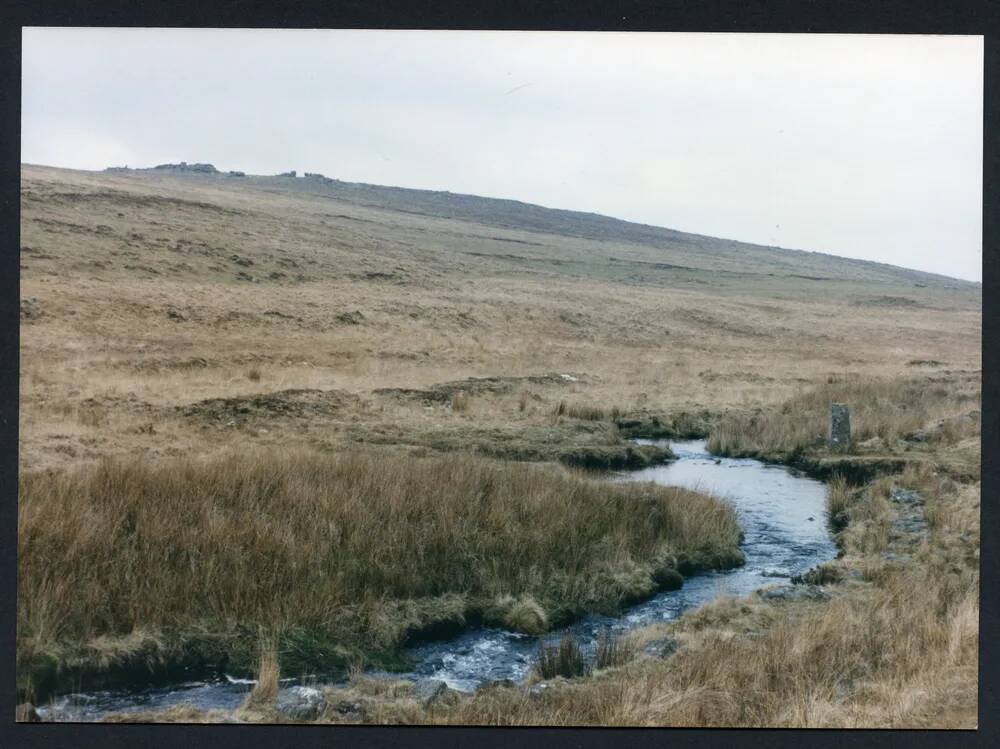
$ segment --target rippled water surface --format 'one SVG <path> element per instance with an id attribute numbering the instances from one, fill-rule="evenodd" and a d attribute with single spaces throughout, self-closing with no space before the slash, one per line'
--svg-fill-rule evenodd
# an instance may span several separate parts
<path id="1" fill-rule="evenodd" d="M 585 651 L 592 650 L 599 632 L 609 629 L 620 631 L 677 617 L 682 611 L 722 595 L 745 595 L 762 586 L 782 581 L 836 555 L 826 522 L 824 485 L 782 466 L 768 465 L 752 459 L 718 459 L 706 453 L 704 441 L 669 442 L 678 459 L 670 464 L 615 475 L 614 481 L 644 481 L 703 490 L 729 500 L 736 509 L 746 536 L 742 547 L 747 564 L 734 570 L 701 573 L 686 579 L 681 590 L 664 592 L 616 617 L 592 616 L 543 637 L 556 640 L 568 631 L 577 636 Z M 527 675 L 538 653 L 539 638 L 497 629 L 483 628 L 469 630 L 454 639 L 420 645 L 409 651 L 418 664 L 410 674 L 395 674 L 395 678 L 436 678 L 447 682 L 452 688 L 469 691 L 486 681 L 504 679 L 521 680 Z M 190 703 L 201 708 L 233 709 L 241 703 L 250 685 L 228 680 L 217 682 L 197 682 L 131 692 L 101 692 L 63 697 L 41 712 L 63 720 L 94 720 L 109 712 L 160 709 L 179 703 Z"/>

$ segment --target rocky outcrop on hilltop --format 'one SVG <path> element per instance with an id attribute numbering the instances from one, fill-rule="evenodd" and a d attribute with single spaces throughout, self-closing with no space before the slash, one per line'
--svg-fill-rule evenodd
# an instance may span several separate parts
<path id="1" fill-rule="evenodd" d="M 180 172 L 190 172 L 199 173 L 218 174 L 219 172 L 214 165 L 205 163 L 198 163 L 190 164 L 183 161 L 178 164 L 168 163 L 155 166 L 153 170 Z"/>
<path id="2" fill-rule="evenodd" d="M 166 163 L 147 168 L 129 168 L 128 166 L 112 167 L 105 168 L 105 172 L 115 173 L 138 172 L 154 171 L 178 173 L 217 174 L 223 174 L 213 164 L 205 163 L 194 163 L 190 164 L 185 161 L 177 163 Z M 232 176 L 243 173 L 229 172 Z"/>

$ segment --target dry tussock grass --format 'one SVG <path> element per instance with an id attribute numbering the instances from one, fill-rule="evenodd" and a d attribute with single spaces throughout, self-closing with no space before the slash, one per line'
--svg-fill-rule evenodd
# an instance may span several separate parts
<path id="1" fill-rule="evenodd" d="M 842 530 L 850 520 L 849 510 L 853 503 L 855 492 L 848 484 L 844 477 L 836 477 L 827 484 L 827 506 L 828 516 L 832 527 L 836 530 Z"/>
<path id="2" fill-rule="evenodd" d="M 604 631 L 597 638 L 594 668 L 603 669 L 621 666 L 626 664 L 634 658 L 636 653 L 636 643 L 634 639 L 627 636 L 623 636 L 610 631 Z"/>
<path id="3" fill-rule="evenodd" d="M 877 439 L 884 450 L 898 440 L 920 430 L 929 430 L 928 441 L 947 447 L 978 432 L 978 420 L 954 418 L 980 408 L 978 378 L 956 376 L 948 386 L 937 384 L 925 378 L 890 378 L 852 377 L 840 378 L 805 390 L 777 408 L 750 415 L 733 415 L 719 423 L 711 432 L 709 448 L 717 454 L 742 455 L 788 456 L 822 444 L 828 434 L 831 403 L 840 402 L 850 404 L 852 440 L 855 444 Z M 938 431 L 931 428 L 938 422 L 942 422 Z"/>
<path id="4" fill-rule="evenodd" d="M 353 221 L 332 219 L 329 200 L 187 180 L 171 182 L 26 167 L 22 181 L 34 195 L 22 205 L 22 294 L 38 298 L 43 315 L 21 327 L 21 466 L 27 469 L 75 465 L 115 453 L 147 458 L 239 448 L 249 439 L 272 444 L 315 444 L 322 437 L 345 445 L 344 425 L 326 420 L 320 427 L 273 418 L 259 434 L 206 429 L 170 414 L 171 408 L 200 400 L 295 388 L 339 389 L 365 396 L 376 388 L 417 387 L 474 376 L 571 372 L 585 376 L 563 388 L 539 388 L 537 402 L 512 395 L 473 399 L 468 410 L 440 408 L 431 413 L 384 404 L 387 418 L 411 425 L 432 421 L 446 428 L 467 417 L 495 425 L 546 424 L 561 400 L 582 410 L 746 409 L 779 404 L 803 387 L 849 371 L 875 377 L 972 371 L 981 366 L 979 291 L 928 287 L 905 289 L 922 304 L 873 314 L 857 299 L 904 293 L 891 285 L 866 280 L 826 282 L 749 272 L 721 277 L 708 268 L 693 273 L 656 270 L 650 263 L 676 253 L 679 267 L 716 263 L 715 254 L 488 228 L 473 235 L 453 222 L 338 204 L 337 212 L 364 220 L 364 238 Z M 551 273 L 509 268 L 511 244 L 488 237 L 538 242 L 542 256 L 572 260 Z M 65 412 L 92 398 L 109 411 L 102 423 L 68 425 Z M 239 279 L 232 254 L 253 260 L 254 283 Z M 370 271 L 395 273 L 392 282 L 365 278 Z M 342 322 L 345 311 L 364 313 L 357 325 Z M 82 204 L 64 196 L 90 195 Z M 155 432 L 136 431 L 152 421 Z M 289 274 L 273 281 L 270 270 Z"/>
<path id="5" fill-rule="evenodd" d="M 569 634 L 564 634 L 556 644 L 540 643 L 534 676 L 539 679 L 552 679 L 558 677 L 572 678 L 582 676 L 587 673 L 588 668 L 582 652 L 574 637 Z"/>
<path id="6" fill-rule="evenodd" d="M 201 710 L 197 706 L 187 703 L 180 703 L 164 710 L 154 711 L 135 711 L 107 714 L 101 721 L 108 723 L 143 724 L 152 723 L 203 724 L 231 723 L 240 721 L 227 710 Z"/>
<path id="7" fill-rule="evenodd" d="M 241 709 L 245 711 L 264 710 L 274 707 L 278 696 L 280 677 L 280 668 L 277 649 L 277 642 L 272 639 L 263 639 L 261 645 L 261 651 L 255 674 L 256 680 L 251 690 L 245 699 Z"/>
<path id="8" fill-rule="evenodd" d="M 318 426 L 275 418 L 258 425 L 269 430 L 267 437 L 235 431 L 206 431 L 171 412 L 174 407 L 202 400 L 294 388 L 335 389 L 355 393 L 385 409 L 385 418 L 411 427 L 431 423 L 446 429 L 469 417 L 483 425 L 536 426 L 549 423 L 561 400 L 590 416 L 636 410 L 746 409 L 779 404 L 809 384 L 825 381 L 829 374 L 854 370 L 876 377 L 897 377 L 908 368 L 899 361 L 929 347 L 939 359 L 964 367 L 978 367 L 978 359 L 966 353 L 979 323 L 955 320 L 970 330 L 961 336 L 934 330 L 919 309 L 908 322 L 916 331 L 901 342 L 863 317 L 838 318 L 839 337 L 849 333 L 866 341 L 856 350 L 833 339 L 816 340 L 811 333 L 840 307 L 795 300 L 780 319 L 794 319 L 795 328 L 783 339 L 734 338 L 709 330 L 685 330 L 672 319 L 686 308 L 719 304 L 718 296 L 706 293 L 663 294 L 661 289 L 637 287 L 624 289 L 598 280 L 581 280 L 555 298 L 536 279 L 478 279 L 457 300 L 451 290 L 365 287 L 335 279 L 289 289 L 262 285 L 251 289 L 220 283 L 203 286 L 136 280 L 86 285 L 56 276 L 42 283 L 28 277 L 24 284 L 51 307 L 49 317 L 24 327 L 22 338 L 21 466 L 30 469 L 94 461 L 107 454 L 126 453 L 155 457 L 177 452 L 213 452 L 253 440 L 278 444 L 314 444 L 321 438 L 346 444 L 344 422 L 371 418 L 360 410 Z M 467 408 L 412 409 L 370 398 L 372 390 L 389 387 L 419 388 L 471 376 L 542 374 L 550 371 L 587 374 L 586 380 L 536 389 L 537 400 L 517 393 L 473 400 Z M 607 336 L 577 340 L 560 337 L 543 323 L 549 307 L 602 308 L 592 323 Z M 236 309 L 247 314 L 232 324 L 172 323 L 161 310 L 192 296 L 218 319 Z M 110 412 L 102 425 L 69 429 L 60 404 L 72 409 L 92 397 Z M 331 297 L 368 310 L 370 322 L 348 328 L 324 323 Z M 670 345 L 628 331 L 613 333 L 638 308 L 651 317 L 650 328 L 670 332 Z M 467 331 L 438 316 L 474 302 L 480 310 L 473 345 Z M 264 315 L 274 307 L 316 323 L 314 327 Z M 728 315 L 736 317 L 753 296 L 725 300 Z M 158 433 L 136 435 L 136 426 L 152 420 Z M 250 366 L 262 373 L 259 383 L 247 378 Z M 509 310 L 518 310 L 519 325 L 512 330 Z M 763 331 L 780 318 L 757 322 Z M 191 361 L 205 361 L 205 366 L 180 366 Z M 810 431 L 823 435 L 822 422 Z"/>
<path id="9" fill-rule="evenodd" d="M 183 629 L 200 626 L 225 630 L 233 623 L 275 631 L 292 626 L 346 632 L 369 645 L 397 646 L 412 618 L 399 603 L 419 599 L 435 602 L 436 614 L 458 615 L 475 600 L 502 602 L 496 617 L 537 630 L 545 626 L 546 612 L 615 607 L 619 598 L 652 589 L 651 572 L 682 554 L 697 559 L 734 553 L 740 533 L 731 507 L 692 491 L 647 485 L 599 483 L 565 472 L 462 456 L 421 459 L 389 453 L 354 452 L 333 455 L 292 450 L 241 454 L 205 461 L 183 459 L 155 464 L 110 460 L 75 472 L 27 474 L 20 479 L 18 648 L 25 652 L 64 640 L 84 641 L 103 635 L 127 635 L 138 627 Z"/>

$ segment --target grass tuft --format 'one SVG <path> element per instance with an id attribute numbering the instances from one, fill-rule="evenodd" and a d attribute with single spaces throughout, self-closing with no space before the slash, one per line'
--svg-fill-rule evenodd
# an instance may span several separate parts
<path id="1" fill-rule="evenodd" d="M 827 484 L 827 508 L 830 525 L 836 531 L 842 530 L 849 523 L 849 509 L 854 499 L 855 492 L 844 477 L 836 477 Z"/>
<path id="2" fill-rule="evenodd" d="M 548 680 L 558 677 L 573 678 L 585 675 L 587 671 L 586 663 L 579 645 L 573 636 L 567 633 L 563 635 L 556 646 L 542 641 L 539 645 L 539 653 L 536 668 L 537 675 L 542 679 Z"/>
<path id="3" fill-rule="evenodd" d="M 596 643 L 595 666 L 598 670 L 622 666 L 631 661 L 635 655 L 635 648 L 629 639 L 606 629 L 599 636 Z"/>
<path id="4" fill-rule="evenodd" d="M 272 640 L 264 640 L 261 646 L 261 651 L 256 673 L 256 682 L 246 698 L 242 706 L 246 710 L 257 710 L 274 707 L 279 692 L 280 672 L 276 642 Z"/>
<path id="5" fill-rule="evenodd" d="M 516 631 L 531 635 L 541 634 L 548 630 L 549 624 L 545 610 L 531 596 L 526 596 L 513 602 L 504 619 L 506 625 Z"/>

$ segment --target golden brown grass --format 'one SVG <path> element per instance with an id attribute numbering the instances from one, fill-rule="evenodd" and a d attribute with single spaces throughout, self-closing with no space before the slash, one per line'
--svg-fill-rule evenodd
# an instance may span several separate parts
<path id="1" fill-rule="evenodd" d="M 633 639 L 608 631 L 604 631 L 597 638 L 594 668 L 599 669 L 605 669 L 625 665 L 635 657 L 636 651 Z"/>
<path id="2" fill-rule="evenodd" d="M 277 643 L 273 640 L 264 639 L 261 645 L 261 651 L 255 674 L 255 682 L 242 705 L 242 709 L 247 711 L 273 708 L 278 696 L 280 676 L 280 668 L 277 650 Z"/>
<path id="3" fill-rule="evenodd" d="M 225 710 L 212 710 L 204 711 L 189 703 L 181 703 L 159 711 L 136 711 L 116 713 L 111 713 L 103 717 L 102 722 L 131 724 L 164 723 L 199 724 L 233 723 L 241 722 L 241 718 Z"/>
<path id="4" fill-rule="evenodd" d="M 548 424 L 560 402 L 584 410 L 741 410 L 779 404 L 803 388 L 848 373 L 894 378 L 909 373 L 941 379 L 980 368 L 980 294 L 974 290 L 895 287 L 867 280 L 824 282 L 761 274 L 752 267 L 720 278 L 713 254 L 516 231 L 369 209 L 322 198 L 181 180 L 116 176 L 24 167 L 22 214 L 22 294 L 38 298 L 42 316 L 21 326 L 21 466 L 27 469 L 69 466 L 116 454 L 147 458 L 242 449 L 248 441 L 268 445 L 349 443 L 345 425 L 380 418 L 391 424 L 451 428 L 469 418 L 484 426 Z M 358 394 L 371 408 L 307 421 L 274 416 L 250 429 L 204 426 L 173 409 L 194 401 L 289 388 L 337 389 Z M 421 387 L 470 376 L 539 374 L 548 372 L 572 373 L 576 380 L 501 396 L 472 398 L 466 409 L 410 407 L 370 395 L 378 387 Z M 537 242 L 539 257 L 564 258 L 571 273 L 511 270 L 504 258 L 535 245 L 513 245 L 509 240 Z M 873 296 L 906 294 L 920 305 L 878 310 L 857 303 Z M 70 416 L 93 398 L 106 412 L 99 424 Z M 253 259 L 254 284 L 238 279 L 232 255 Z M 609 256 L 636 263 L 627 276 L 608 275 Z M 643 276 L 656 261 L 697 269 Z M 365 272 L 396 272 L 398 281 L 369 280 Z M 355 309 L 365 316 L 359 324 L 346 324 L 338 317 Z"/>
<path id="5" fill-rule="evenodd" d="M 608 408 L 586 404 L 567 404 L 565 400 L 561 400 L 554 411 L 555 416 L 565 416 L 571 418 L 583 420 L 594 421 L 617 420 L 621 415 L 621 410 L 616 406 Z"/>
<path id="6" fill-rule="evenodd" d="M 537 635 L 546 631 L 549 627 L 548 618 L 545 611 L 532 596 L 523 596 L 516 600 L 509 597 L 503 598 L 498 601 L 499 607 L 507 612 L 503 620 L 504 624 L 511 629 L 528 634 Z"/>
<path id="7" fill-rule="evenodd" d="M 832 527 L 839 530 L 846 526 L 850 520 L 849 509 L 853 503 L 854 491 L 843 477 L 836 477 L 827 484 L 827 506 L 828 514 Z"/>
<path id="8" fill-rule="evenodd" d="M 806 449 L 822 446 L 828 434 L 831 403 L 840 402 L 848 404 L 851 410 L 852 443 L 883 451 L 894 449 L 898 441 L 920 430 L 926 430 L 925 441 L 942 446 L 952 445 L 979 432 L 979 377 L 954 375 L 947 384 L 916 377 L 899 378 L 843 377 L 806 389 L 780 406 L 760 413 L 730 416 L 714 427 L 709 440 L 709 448 L 718 454 L 743 455 L 787 456 Z"/>
<path id="9" fill-rule="evenodd" d="M 388 458 L 354 455 L 354 440 L 374 434 L 386 441 L 417 432 L 463 435 L 468 428 L 541 429 L 558 420 L 608 420 L 616 410 L 723 415 L 711 439 L 717 451 L 787 456 L 825 436 L 830 400 L 850 403 L 858 451 L 918 458 L 958 479 L 947 489 L 926 490 L 932 544 L 907 573 L 884 562 L 894 512 L 885 481 L 868 491 L 834 487 L 830 510 L 846 516 L 844 565 L 863 572 L 831 606 L 808 609 L 725 602 L 687 617 L 688 636 L 677 661 L 636 660 L 533 698 L 517 690 L 494 690 L 430 716 L 416 702 L 373 704 L 369 720 L 540 723 L 807 725 L 968 725 L 974 721 L 976 605 L 970 587 L 978 552 L 979 425 L 961 417 L 978 407 L 982 294 L 975 290 L 891 284 L 862 277 L 803 281 L 792 264 L 770 275 L 743 256 L 563 237 L 385 211 L 318 198 L 158 178 L 122 177 L 29 167 L 23 168 L 21 294 L 38 298 L 42 316 L 21 326 L 20 468 L 25 475 L 20 505 L 18 645 L 20 655 L 65 639 L 92 639 L 88 657 L 113 661 L 128 653 L 157 650 L 161 625 L 190 623 L 194 614 L 252 620 L 295 621 L 301 614 L 377 642 L 396 642 L 404 630 L 444 616 L 460 619 L 469 601 L 451 590 L 479 584 L 485 612 L 509 626 L 543 630 L 552 604 L 576 573 L 585 581 L 570 598 L 587 599 L 587 591 L 639 589 L 648 578 L 640 515 L 601 512 L 590 502 L 584 520 L 612 523 L 594 549 L 594 528 L 579 529 L 565 493 L 546 490 L 491 514 L 452 497 L 447 513 L 434 513 L 448 472 L 417 469 L 432 493 L 411 506 L 363 488 L 334 497 L 316 478 L 335 465 L 366 466 L 363 486 L 408 487 Z M 184 407 L 203 399 L 275 392 L 291 388 L 315 388 L 357 396 L 329 413 L 268 413 L 235 424 L 187 416 Z M 549 374 L 569 373 L 572 380 L 432 405 L 376 395 L 376 388 L 420 388 L 473 376 Z M 503 526 L 508 510 L 527 514 L 493 542 L 483 530 Z M 361 590 L 380 584 L 417 598 L 382 599 Z M 915 305 L 872 308 L 865 299 L 907 296 Z M 931 427 L 927 442 L 901 445 L 897 437 Z M 466 482 L 464 499 L 481 497 L 486 483 Z M 202 720 L 191 709 L 177 708 L 169 720 Z M 378 523 L 375 507 L 391 509 L 398 523 Z M 301 447 L 335 451 L 314 464 Z M 254 260 L 253 267 L 231 266 L 233 253 Z M 138 565 L 143 574 L 120 575 L 124 563 Z M 367 277 L 372 271 L 395 274 L 391 282 Z M 364 315 L 355 325 L 342 317 L 355 309 Z M 523 567 L 507 547 L 530 555 Z M 602 559 L 616 571 L 593 575 Z M 305 460 L 305 478 L 287 474 Z M 691 271 L 654 270 L 665 262 Z M 462 459 L 454 470 L 480 471 Z M 482 565 L 479 542 L 493 555 Z M 262 564 L 240 565 L 248 552 Z M 384 543 L 363 545 L 363 532 Z"/>
<path id="10" fill-rule="evenodd" d="M 368 646 L 395 647 L 418 618 L 461 615 L 474 603 L 498 620 L 533 631 L 544 629 L 550 613 L 614 609 L 620 600 L 653 591 L 652 573 L 684 556 L 705 563 L 736 554 L 739 530 L 731 507 L 699 493 L 651 485 L 598 483 L 557 469 L 494 462 L 468 456 L 420 459 L 391 453 L 356 452 L 333 455 L 292 450 L 249 453 L 204 461 L 181 459 L 155 464 L 111 460 L 71 473 L 32 473 L 20 479 L 18 647 L 24 653 L 66 640 L 85 641 L 104 635 L 127 635 L 138 627 L 224 630 L 232 626 L 329 630 Z M 406 601 L 426 601 L 415 615 Z"/>

